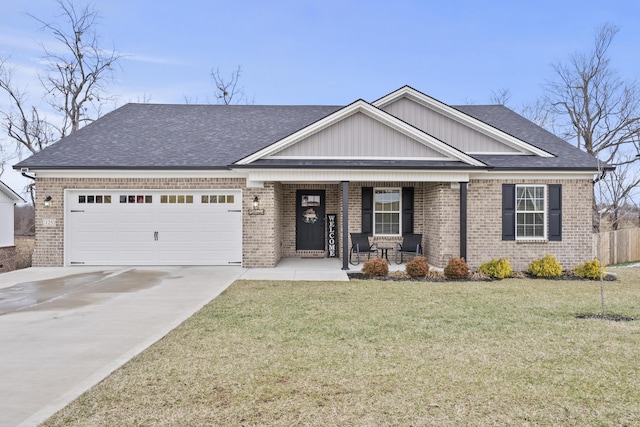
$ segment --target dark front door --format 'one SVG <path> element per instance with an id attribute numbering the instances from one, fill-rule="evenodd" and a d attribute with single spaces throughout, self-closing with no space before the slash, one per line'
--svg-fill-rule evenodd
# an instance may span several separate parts
<path id="1" fill-rule="evenodd" d="M 325 190 L 296 190 L 296 250 L 325 250 L 325 231 L 324 227 L 325 219 Z"/>

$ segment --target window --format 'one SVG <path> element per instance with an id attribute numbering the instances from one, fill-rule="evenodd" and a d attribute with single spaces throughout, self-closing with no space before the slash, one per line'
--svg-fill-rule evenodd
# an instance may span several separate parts
<path id="1" fill-rule="evenodd" d="M 202 195 L 201 198 L 201 203 L 222 204 L 226 203 L 229 204 L 233 204 L 235 199 L 234 200 L 234 195 Z"/>
<path id="2" fill-rule="evenodd" d="M 401 202 L 401 193 L 399 189 L 376 188 L 374 191 L 374 235 L 400 235 L 401 225 Z"/>
<path id="3" fill-rule="evenodd" d="M 110 204 L 111 202 L 111 195 L 79 195 L 78 198 L 78 203 L 85 204 L 85 203 L 96 204 Z"/>
<path id="4" fill-rule="evenodd" d="M 150 195 L 120 195 L 119 197 L 120 203 L 139 204 L 147 204 L 152 203 L 153 197 Z"/>
<path id="5" fill-rule="evenodd" d="M 163 204 L 192 204 L 194 199 L 193 195 L 160 195 L 160 203 Z"/>
<path id="6" fill-rule="evenodd" d="M 543 239 L 545 236 L 545 186 L 541 185 L 516 185 L 516 239 L 526 238 Z"/>

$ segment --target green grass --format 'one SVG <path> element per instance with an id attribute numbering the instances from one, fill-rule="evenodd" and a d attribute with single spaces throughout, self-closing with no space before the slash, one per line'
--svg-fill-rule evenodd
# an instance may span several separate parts
<path id="1" fill-rule="evenodd" d="M 511 279 L 502 281 L 450 283 L 357 281 L 347 282 L 266 282 L 240 281 L 174 331 L 50 419 L 44 426 L 213 426 L 222 425 L 331 426 L 432 425 L 445 426 L 522 425 L 607 426 L 640 424 L 640 370 L 637 356 L 640 348 L 640 321 L 616 322 L 598 319 L 575 319 L 576 314 L 599 313 L 599 282 Z M 621 280 L 605 283 L 607 307 L 611 313 L 640 319 L 640 268 L 615 269 Z"/>

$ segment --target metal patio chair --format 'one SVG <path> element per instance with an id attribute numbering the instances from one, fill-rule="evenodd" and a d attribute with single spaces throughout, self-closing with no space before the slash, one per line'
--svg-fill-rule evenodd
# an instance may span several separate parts
<path id="1" fill-rule="evenodd" d="M 403 235 L 403 239 L 402 243 L 398 243 L 396 247 L 395 254 L 395 260 L 396 264 L 401 264 L 403 261 L 403 254 L 410 254 L 416 256 L 423 254 L 422 241 L 422 234 L 407 233 Z"/>
<path id="2" fill-rule="evenodd" d="M 369 238 L 367 233 L 351 233 L 351 238 L 352 244 L 349 256 L 349 260 L 350 264 L 354 265 L 358 265 L 360 262 L 360 254 L 367 254 L 367 258 L 370 259 L 371 253 L 378 254 L 378 249 L 376 244 L 369 244 Z M 356 262 L 353 262 L 354 253 L 356 256 Z"/>

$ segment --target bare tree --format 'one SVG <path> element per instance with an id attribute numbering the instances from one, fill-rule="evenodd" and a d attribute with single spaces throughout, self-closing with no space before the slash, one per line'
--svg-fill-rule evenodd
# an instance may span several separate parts
<path id="1" fill-rule="evenodd" d="M 612 24 L 605 24 L 596 30 L 593 50 L 587 53 L 573 53 L 567 62 L 554 65 L 555 79 L 546 83 L 545 101 L 556 124 L 560 126 L 564 138 L 573 142 L 581 149 L 610 165 L 617 166 L 638 162 L 636 155 L 640 150 L 640 89 L 635 81 L 629 82 L 623 80 L 611 66 L 608 51 L 619 29 Z M 610 193 L 607 197 L 613 201 L 617 195 L 624 198 L 638 182 L 632 179 L 621 183 L 615 177 L 616 185 L 625 187 L 615 194 Z M 621 199 L 614 203 L 621 204 Z M 594 209 L 598 209 L 594 202 Z"/>
<path id="2" fill-rule="evenodd" d="M 244 88 L 238 86 L 242 71 L 241 67 L 239 64 L 236 69 L 232 72 L 228 78 L 221 75 L 219 68 L 212 68 L 211 74 L 215 87 L 215 95 L 219 103 L 226 105 L 237 104 L 243 101 L 246 101 L 246 97 L 244 92 Z"/>
<path id="3" fill-rule="evenodd" d="M 502 88 L 498 90 L 491 90 L 491 103 L 499 105 L 507 106 L 511 98 L 512 94 L 510 90 L 506 88 Z"/>
<path id="4" fill-rule="evenodd" d="M 625 159 L 625 162 L 616 167 L 616 169 L 606 174 L 601 181 L 596 193 L 599 200 L 599 209 L 607 218 L 613 230 L 617 230 L 624 222 L 632 219 L 629 215 L 634 211 L 627 209 L 634 204 L 633 197 L 637 196 L 638 188 L 640 185 L 640 171 Z"/>
<path id="5" fill-rule="evenodd" d="M 0 111 L 0 116 L 2 120 L 2 125 L 8 135 L 16 144 L 15 156 L 19 157 L 21 150 L 25 148 L 32 153 L 36 153 L 49 144 L 54 141 L 56 133 L 51 125 L 41 117 L 38 109 L 34 106 L 29 106 L 26 92 L 15 85 L 12 78 L 14 70 L 7 65 L 6 60 L 0 61 L 0 89 L 7 94 L 11 108 Z"/>
<path id="6" fill-rule="evenodd" d="M 509 106 L 512 96 L 510 89 L 503 88 L 498 90 L 491 90 L 490 102 L 494 104 L 502 105 L 512 109 L 524 117 L 536 124 L 552 132 L 554 131 L 554 123 L 548 109 L 543 100 L 538 100 L 532 104 L 524 103 L 520 108 Z"/>
<path id="7" fill-rule="evenodd" d="M 534 103 L 523 104 L 519 111 L 520 114 L 529 120 L 552 133 L 556 134 L 556 130 L 555 117 L 550 113 L 544 100 L 539 99 Z"/>
<path id="8" fill-rule="evenodd" d="M 43 46 L 46 68 L 39 78 L 44 92 L 44 96 L 54 113 L 53 117 L 48 118 L 43 106 L 30 105 L 27 93 L 12 80 L 14 69 L 9 67 L 6 59 L 0 62 L 0 89 L 9 97 L 10 107 L 0 113 L 4 127 L 9 137 L 15 142 L 17 152 L 26 149 L 32 153 L 36 153 L 56 140 L 65 136 L 98 117 L 102 105 L 110 100 L 105 91 L 105 83 L 109 79 L 120 57 L 114 50 L 109 51 L 101 48 L 96 32 L 98 12 L 88 6 L 78 8 L 71 0 L 58 0 L 62 23 L 50 23 L 31 15 L 37 21 L 43 25 L 43 30 L 49 31 L 59 44 L 54 49 Z"/>
<path id="9" fill-rule="evenodd" d="M 46 60 L 49 64 L 47 74 L 40 77 L 43 86 L 47 92 L 50 105 L 63 116 L 63 123 L 60 129 L 60 136 L 63 137 L 95 119 L 87 114 L 91 108 L 99 116 L 102 103 L 108 100 L 104 88 L 104 83 L 111 78 L 114 68 L 121 56 L 113 49 L 109 51 L 103 50 L 100 46 L 96 31 L 99 16 L 97 11 L 88 5 L 77 9 L 72 0 L 59 0 L 58 3 L 62 11 L 64 26 L 48 23 L 32 15 L 31 16 L 43 25 L 44 29 L 50 31 L 63 46 L 63 53 L 57 53 L 48 49 L 43 45 Z"/>

